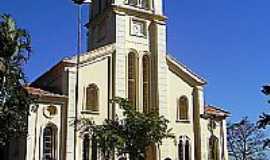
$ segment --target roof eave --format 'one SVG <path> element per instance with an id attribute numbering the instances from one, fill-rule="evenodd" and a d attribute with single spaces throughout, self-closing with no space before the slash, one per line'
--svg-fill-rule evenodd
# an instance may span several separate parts
<path id="1" fill-rule="evenodd" d="M 195 81 L 197 85 L 201 85 L 202 86 L 207 84 L 207 81 L 203 78 L 194 72 L 185 65 L 181 63 L 175 58 L 171 55 L 167 54 L 167 60 L 177 67 L 179 69 L 184 73 L 194 80 L 194 83 Z"/>

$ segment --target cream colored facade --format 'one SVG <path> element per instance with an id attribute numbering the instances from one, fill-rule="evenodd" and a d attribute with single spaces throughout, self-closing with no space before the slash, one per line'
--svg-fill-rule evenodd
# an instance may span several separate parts
<path id="1" fill-rule="evenodd" d="M 163 146 L 157 146 L 152 159 L 162 160 L 166 159 L 177 160 L 210 160 L 211 149 L 210 136 L 217 137 L 217 157 L 211 159 L 228 160 L 228 156 L 226 144 L 226 119 L 228 113 L 218 108 L 205 105 L 204 96 L 204 87 L 206 81 L 194 73 L 184 65 L 167 54 L 166 27 L 166 18 L 163 14 L 163 0 L 92 0 L 90 21 L 88 25 L 89 31 L 89 51 L 80 56 L 78 83 L 78 101 L 76 101 L 76 87 L 77 57 L 65 58 L 52 68 L 32 83 L 28 89 L 31 94 L 40 96 L 37 109 L 31 111 L 29 118 L 29 135 L 27 139 L 27 147 L 26 160 L 37 160 L 46 159 L 46 154 L 51 153 L 54 160 L 83 160 L 83 138 L 79 131 L 75 131 L 74 119 L 84 117 L 92 119 L 97 124 L 102 124 L 105 118 L 122 117 L 119 107 L 110 104 L 109 100 L 115 97 L 128 98 L 129 91 L 128 74 L 128 55 L 133 52 L 136 56 L 136 103 L 139 111 L 143 112 L 144 101 L 143 84 L 143 56 L 147 55 L 150 59 L 150 103 L 153 108 L 171 121 L 169 125 L 175 135 L 175 140 L 164 140 Z M 87 109 L 87 87 L 91 84 L 95 84 L 98 88 L 98 110 L 94 111 Z M 179 98 L 184 96 L 187 100 L 187 119 L 179 119 Z M 53 151 L 45 151 L 46 143 L 52 143 L 45 135 L 51 131 L 45 130 L 47 126 L 54 131 L 55 135 L 52 146 Z M 180 146 L 180 140 L 189 143 L 189 151 Z M 103 159 L 99 155 L 96 159 Z M 77 109 L 75 103 L 78 102 Z M 180 155 L 180 151 L 184 156 Z"/>

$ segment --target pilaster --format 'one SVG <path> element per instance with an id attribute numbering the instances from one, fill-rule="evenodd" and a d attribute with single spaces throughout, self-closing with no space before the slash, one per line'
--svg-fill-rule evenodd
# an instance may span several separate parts
<path id="1" fill-rule="evenodd" d="M 116 44 L 115 63 L 115 97 L 126 97 L 126 57 L 127 53 L 125 42 L 126 44 L 126 26 L 125 15 L 121 13 L 116 13 Z M 115 113 L 121 113 L 119 107 L 120 106 L 115 106 Z"/>
<path id="2" fill-rule="evenodd" d="M 69 84 L 68 89 L 69 97 L 67 113 L 67 129 L 66 146 L 66 160 L 74 160 L 74 146 L 75 148 L 74 139 L 74 135 L 75 137 L 74 130 L 74 125 L 71 124 L 74 122 L 75 116 L 75 93 L 76 76 L 76 72 L 71 69 L 69 70 L 68 71 L 68 80 Z"/>
<path id="3" fill-rule="evenodd" d="M 167 116 L 168 114 L 169 109 L 168 106 L 168 82 L 168 67 L 166 61 L 166 25 L 164 24 L 156 24 L 157 36 L 157 40 L 156 38 L 157 44 L 156 54 L 157 58 L 157 78 L 158 84 L 157 88 L 158 90 L 158 94 L 159 100 L 158 98 L 159 113 L 162 115 Z"/>
<path id="4" fill-rule="evenodd" d="M 195 86 L 193 92 L 193 102 L 194 106 L 193 111 L 194 131 L 194 149 L 195 154 L 194 158 L 197 160 L 201 160 L 203 155 L 202 152 L 202 146 L 201 142 L 202 138 L 201 127 L 202 123 L 201 122 L 201 116 L 199 115 L 203 114 L 204 105 L 203 96 L 203 91 L 202 87 L 198 86 Z"/>

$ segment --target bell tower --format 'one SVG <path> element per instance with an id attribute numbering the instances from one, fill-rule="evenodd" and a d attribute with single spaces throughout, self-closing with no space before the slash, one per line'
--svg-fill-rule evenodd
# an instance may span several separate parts
<path id="1" fill-rule="evenodd" d="M 150 95 L 151 99 L 151 105 L 162 115 L 166 116 L 168 112 L 167 97 L 167 91 L 168 87 L 167 80 L 167 74 L 168 68 L 166 62 L 166 22 L 167 18 L 163 14 L 163 0 L 92 0 L 92 4 L 90 10 L 91 15 L 88 25 L 89 33 L 88 48 L 90 51 L 108 44 L 115 44 L 114 65 L 114 96 L 119 97 L 128 97 L 128 91 L 129 89 L 127 77 L 128 59 L 128 54 L 132 52 L 136 53 L 136 58 L 138 62 L 138 73 L 143 75 L 141 67 L 143 55 L 148 54 L 151 60 L 151 91 Z M 143 93 L 142 92 L 143 84 L 140 75 L 136 79 L 138 82 L 135 91 L 138 97 L 136 100 L 138 106 L 142 106 Z"/>
<path id="2" fill-rule="evenodd" d="M 130 42 L 138 43 L 139 42 L 143 43 L 148 46 L 150 45 L 151 27 L 153 23 L 158 22 L 165 24 L 166 17 L 163 14 L 163 0 L 92 0 L 92 4 L 90 7 L 90 12 L 88 27 L 88 50 L 92 50 L 99 47 L 112 43 L 116 43 L 117 37 L 125 32 L 124 38 Z M 119 28 L 121 28 L 119 33 Z"/>
<path id="3" fill-rule="evenodd" d="M 151 68 L 150 74 L 151 79 L 150 100 L 150 106 L 161 115 L 168 117 L 168 72 L 167 58 L 166 23 L 167 18 L 163 12 L 163 0 L 92 0 L 92 4 L 90 9 L 91 17 L 88 24 L 89 34 L 88 49 L 91 50 L 110 44 L 115 44 L 115 51 L 113 55 L 113 93 L 114 97 L 120 97 L 129 98 L 129 91 L 131 90 L 129 86 L 129 76 L 128 72 L 129 68 L 129 53 L 135 53 L 135 60 L 137 64 L 136 69 L 137 78 L 135 78 L 136 84 L 135 89 L 131 88 L 138 97 L 134 99 L 136 106 L 143 107 L 144 96 L 143 91 L 144 87 L 143 78 L 143 56 L 147 54 L 150 58 Z M 165 144 L 162 153 L 171 152 Z M 115 106 L 115 113 L 119 113 L 121 112 L 119 108 Z"/>
<path id="4" fill-rule="evenodd" d="M 166 22 L 167 18 L 163 15 L 163 0 L 92 0 L 92 4 L 90 10 L 90 19 L 88 25 L 89 33 L 88 50 L 92 50 L 109 44 L 115 44 L 114 65 L 114 83 L 114 96 L 119 97 L 128 97 L 128 82 L 127 78 L 128 56 L 129 52 L 135 52 L 138 63 L 138 74 L 142 74 L 142 69 L 140 69 L 142 62 L 142 57 L 147 53 L 151 58 L 151 105 L 161 114 L 166 116 L 168 112 L 167 103 L 167 74 L 168 68 L 166 62 L 166 43 Z M 142 106 L 143 95 L 142 90 L 143 85 L 139 75 L 136 81 L 138 81 L 135 91 L 138 98 L 136 100 L 136 105 Z"/>

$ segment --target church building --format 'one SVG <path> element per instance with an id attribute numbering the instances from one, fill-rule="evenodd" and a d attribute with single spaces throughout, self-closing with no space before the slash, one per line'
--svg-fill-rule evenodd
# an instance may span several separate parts
<path id="1" fill-rule="evenodd" d="M 170 121 L 169 125 L 176 139 L 165 139 L 162 145 L 153 145 L 150 150 L 146 159 L 151 160 L 228 160 L 228 156 L 226 136 L 226 119 L 230 114 L 216 106 L 208 105 L 204 98 L 204 88 L 207 82 L 201 77 L 186 66 L 167 53 L 167 18 L 164 14 L 164 0 L 92 0 L 90 7 L 90 15 L 88 25 L 88 51 L 77 56 L 64 58 L 34 81 L 26 88 L 31 95 L 38 97 L 37 106 L 31 108 L 28 123 L 29 128 L 28 132 L 25 160 L 103 160 L 96 145 L 89 134 L 84 136 L 72 125 L 75 119 L 88 118 L 101 125 L 105 119 L 110 119 L 121 115 L 120 108 L 108 102 L 115 97 L 127 98 L 139 111 L 144 113 L 155 111 L 164 116 Z M 174 3 L 172 0 L 165 3 Z M 116 160 L 122 158 L 115 156 Z"/>

